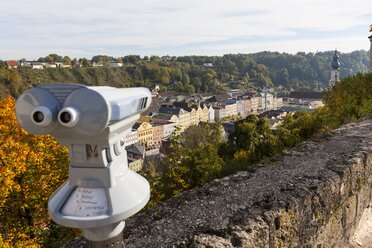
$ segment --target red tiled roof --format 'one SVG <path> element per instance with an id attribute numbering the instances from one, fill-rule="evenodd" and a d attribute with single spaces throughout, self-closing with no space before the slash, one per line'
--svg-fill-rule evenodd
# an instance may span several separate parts
<path id="1" fill-rule="evenodd" d="M 8 60 L 7 62 L 6 60 L 6 65 L 9 66 L 17 66 L 18 64 L 19 63 L 15 60 Z"/>

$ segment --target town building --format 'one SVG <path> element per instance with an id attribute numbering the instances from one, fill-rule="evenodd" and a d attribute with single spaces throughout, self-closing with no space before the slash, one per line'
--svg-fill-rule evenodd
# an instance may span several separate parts
<path id="1" fill-rule="evenodd" d="M 31 65 L 32 61 L 28 61 L 22 60 L 20 62 L 20 66 L 23 67 L 31 67 Z"/>
<path id="2" fill-rule="evenodd" d="M 208 121 L 213 123 L 214 121 L 215 123 L 215 112 L 213 107 L 211 106 L 209 106 L 208 109 Z"/>
<path id="3" fill-rule="evenodd" d="M 191 124 L 191 119 L 190 112 L 187 111 L 181 108 L 171 107 L 165 106 L 161 106 L 160 110 L 159 108 L 159 112 L 160 114 L 171 115 L 171 116 L 173 115 L 177 116 L 179 120 L 178 123 L 182 131 L 189 127 Z"/>
<path id="4" fill-rule="evenodd" d="M 195 109 L 196 108 L 190 108 L 192 109 L 188 109 L 190 118 L 190 125 L 195 125 L 195 126 L 199 124 L 197 112 Z"/>
<path id="5" fill-rule="evenodd" d="M 223 120 L 226 116 L 227 118 L 225 105 L 221 105 L 223 104 L 213 107 L 214 111 L 214 116 L 216 121 L 218 121 Z"/>
<path id="6" fill-rule="evenodd" d="M 163 135 L 164 139 L 166 139 L 170 137 L 173 133 L 176 128 L 177 124 L 178 123 L 169 122 L 167 122 L 163 124 L 163 129 L 164 133 Z"/>
<path id="7" fill-rule="evenodd" d="M 273 107 L 274 96 L 270 93 L 266 92 L 262 92 L 264 93 L 261 93 L 262 105 L 262 110 L 264 111 L 272 109 Z"/>
<path id="8" fill-rule="evenodd" d="M 244 116 L 248 115 L 252 113 L 251 104 L 251 99 L 244 99 L 240 101 L 243 103 L 243 112 L 242 116 Z"/>
<path id="9" fill-rule="evenodd" d="M 138 132 L 136 130 L 132 130 L 125 138 L 125 146 L 133 145 L 134 144 L 138 143 Z"/>
<path id="10" fill-rule="evenodd" d="M 113 61 L 109 63 L 109 67 L 112 68 L 116 68 L 124 66 L 123 65 L 123 63 L 114 61 Z"/>
<path id="11" fill-rule="evenodd" d="M 283 107 L 283 98 L 277 98 L 277 109 L 281 109 L 279 108 Z"/>
<path id="12" fill-rule="evenodd" d="M 164 127 L 162 122 L 152 122 L 151 125 L 152 125 L 153 141 L 153 146 L 158 147 L 160 147 L 163 139 L 164 137 Z"/>
<path id="13" fill-rule="evenodd" d="M 34 69 L 44 69 L 44 64 L 46 63 L 38 62 L 32 62 L 31 64 L 31 68 Z"/>
<path id="14" fill-rule="evenodd" d="M 45 66 L 45 68 L 57 68 L 57 64 L 55 63 L 46 63 Z"/>
<path id="15" fill-rule="evenodd" d="M 103 63 L 93 62 L 92 65 L 92 67 L 103 67 Z"/>
<path id="16" fill-rule="evenodd" d="M 258 113 L 259 105 L 260 101 L 261 103 L 261 98 L 259 97 L 252 97 L 250 98 L 251 104 L 251 112 L 252 114 L 256 114 Z M 262 103 L 261 104 L 262 106 Z"/>
<path id="17" fill-rule="evenodd" d="M 15 60 L 9 60 L 5 62 L 6 65 L 8 69 L 14 69 L 18 68 L 18 62 Z"/>
<path id="18" fill-rule="evenodd" d="M 236 100 L 228 100 L 224 103 L 226 103 L 225 107 L 226 111 L 226 117 L 230 117 L 239 115 L 238 114 L 237 109 L 237 104 Z"/>
<path id="19" fill-rule="evenodd" d="M 213 67 L 213 63 L 203 63 L 203 66 L 206 67 Z"/>
<path id="20" fill-rule="evenodd" d="M 242 95 L 242 91 L 239 89 L 230 89 L 227 93 L 230 97 L 235 98 L 240 97 L 238 96 Z"/>
<path id="21" fill-rule="evenodd" d="M 207 106 L 205 104 L 202 108 L 202 113 L 200 121 L 203 122 L 208 122 L 209 120 L 209 110 Z"/>
<path id="22" fill-rule="evenodd" d="M 160 114 L 157 114 L 151 117 L 151 120 L 154 121 L 164 121 L 169 122 L 176 123 L 176 125 L 179 125 L 179 119 L 176 115 L 172 115 L 159 113 Z"/>
<path id="23" fill-rule="evenodd" d="M 145 153 L 145 147 L 139 144 L 134 144 L 129 147 L 126 148 L 128 161 L 128 168 L 134 171 L 139 172 L 141 169 L 142 171 L 144 161 Z"/>
<path id="24" fill-rule="evenodd" d="M 142 122 L 144 123 L 136 123 L 133 127 L 134 130 L 137 130 L 138 134 L 138 143 L 139 143 L 147 147 L 148 146 L 152 146 L 153 144 L 153 128 L 151 124 L 146 122 Z"/>
<path id="25" fill-rule="evenodd" d="M 240 116 L 244 116 L 245 114 L 244 108 L 244 104 L 242 100 L 238 100 L 236 101 L 237 107 L 237 115 Z"/>
<path id="26" fill-rule="evenodd" d="M 295 104 L 302 105 L 304 105 L 311 109 L 317 108 L 318 107 L 323 106 L 322 99 L 323 92 L 306 92 L 294 91 L 290 93 L 289 97 L 289 101 Z"/>
<path id="27" fill-rule="evenodd" d="M 209 105 L 210 104 L 217 104 L 226 102 L 228 99 L 232 99 L 231 98 L 230 96 L 226 94 L 221 94 L 223 95 L 214 95 L 206 100 L 205 103 Z"/>
<path id="28" fill-rule="evenodd" d="M 68 69 L 72 68 L 71 64 L 64 62 L 56 62 L 55 65 L 56 63 L 57 67 L 62 68 L 70 68 Z"/>

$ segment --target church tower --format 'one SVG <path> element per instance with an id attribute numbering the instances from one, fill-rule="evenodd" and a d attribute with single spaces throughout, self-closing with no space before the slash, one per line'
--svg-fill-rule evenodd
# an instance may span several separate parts
<path id="1" fill-rule="evenodd" d="M 372 72 L 372 35 L 368 37 L 370 41 L 370 67 L 369 71 Z M 372 32 L 372 25 L 370 25 L 370 30 L 368 31 Z"/>
<path id="2" fill-rule="evenodd" d="M 339 58 L 339 56 L 337 54 L 337 50 L 335 50 L 335 52 L 333 56 L 333 60 L 331 66 L 332 66 L 331 77 L 329 83 L 329 87 L 331 87 L 336 84 L 340 80 L 339 71 L 340 64 L 338 60 Z"/>

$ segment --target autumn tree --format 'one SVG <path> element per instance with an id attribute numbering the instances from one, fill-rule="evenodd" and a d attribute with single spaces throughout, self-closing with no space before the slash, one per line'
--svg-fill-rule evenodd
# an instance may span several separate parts
<path id="1" fill-rule="evenodd" d="M 253 164 L 265 157 L 268 157 L 279 152 L 278 147 L 278 141 L 277 136 L 274 135 L 270 129 L 269 120 L 265 118 L 261 119 L 254 115 L 248 115 L 245 119 L 235 122 L 235 130 L 230 134 L 226 143 L 220 144 L 219 153 L 225 160 L 224 173 L 225 175 L 230 174 L 238 170 L 246 170 Z"/>
<path id="2" fill-rule="evenodd" d="M 212 124 L 202 124 L 199 126 L 192 126 L 183 133 L 175 131 L 167 146 L 167 156 L 161 159 L 161 169 L 158 181 L 150 183 L 154 187 L 152 191 L 152 198 L 150 204 L 154 205 L 159 202 L 178 194 L 185 190 L 205 184 L 215 178 L 219 177 L 223 165 L 223 161 L 218 155 L 218 147 L 222 141 L 221 134 L 222 126 L 219 124 L 213 124 L 213 127 L 209 126 Z M 152 181 L 153 175 L 146 176 Z"/>
<path id="3" fill-rule="evenodd" d="M 340 124 L 351 121 L 364 116 L 372 114 L 368 109 L 372 109 L 371 105 L 372 93 L 372 73 L 367 74 L 358 74 L 354 76 L 348 77 L 343 79 L 332 87 L 333 88 L 328 89 L 324 95 L 324 101 L 326 105 L 339 122 L 338 124 Z"/>
<path id="4" fill-rule="evenodd" d="M 68 56 L 64 56 L 63 59 L 63 63 L 70 64 L 72 63 L 72 61 L 70 57 Z"/>
<path id="5" fill-rule="evenodd" d="M 190 188 L 190 184 L 186 180 L 185 176 L 189 169 L 183 162 L 182 160 L 185 155 L 186 151 L 181 142 L 182 137 L 180 132 L 177 130 L 175 131 L 169 142 L 167 155 L 161 161 L 161 165 L 163 169 L 159 181 L 158 189 L 157 195 L 159 196 L 159 200 L 167 199 L 174 195 L 176 195 L 189 188 Z"/>
<path id="6" fill-rule="evenodd" d="M 70 232 L 66 229 L 62 229 L 58 232 L 52 232 L 57 228 L 62 228 L 51 222 L 48 216 L 47 205 L 48 197 L 67 179 L 68 173 L 68 154 L 66 148 L 58 145 L 55 139 L 48 135 L 33 136 L 29 134 L 18 125 L 15 114 L 15 101 L 12 97 L 8 97 L 0 101 L 0 212 L 0 235 L 3 241 L 1 241 L 11 245 L 24 246 L 36 246 L 41 245 L 45 246 L 51 243 L 57 244 L 67 238 L 71 238 Z"/>

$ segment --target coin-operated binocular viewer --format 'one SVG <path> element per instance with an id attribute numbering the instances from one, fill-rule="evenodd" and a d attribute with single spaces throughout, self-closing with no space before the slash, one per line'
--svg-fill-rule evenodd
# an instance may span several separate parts
<path id="1" fill-rule="evenodd" d="M 125 137 L 139 118 L 139 114 L 149 107 L 151 100 L 151 92 L 145 88 L 130 88 L 120 89 L 109 87 L 90 87 L 74 84 L 51 84 L 30 89 L 23 93 L 17 101 L 16 108 L 17 119 L 23 128 L 31 134 L 50 134 L 56 137 L 59 143 L 68 147 L 70 159 L 69 172 L 69 178 L 51 197 L 48 204 L 49 211 L 53 220 L 59 224 L 69 227 L 82 229 L 85 237 L 91 241 L 92 246 L 101 247 L 110 246 L 121 247 L 123 243 L 122 232 L 124 228 L 124 220 L 137 212 L 147 204 L 150 196 L 150 189 L 148 181 L 128 168 L 127 155 L 125 148 Z"/>

